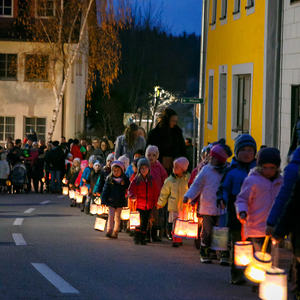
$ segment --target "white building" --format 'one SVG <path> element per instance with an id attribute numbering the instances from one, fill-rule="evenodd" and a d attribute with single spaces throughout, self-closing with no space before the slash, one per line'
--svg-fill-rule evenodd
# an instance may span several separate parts
<path id="1" fill-rule="evenodd" d="M 39 138 L 46 139 L 51 120 L 55 102 L 52 86 L 49 81 L 49 65 L 52 61 L 46 51 L 43 57 L 44 65 L 44 72 L 35 73 L 30 64 L 30 59 L 34 58 L 33 42 L 25 42 L 15 39 L 11 34 L 13 23 L 17 16 L 19 1 L 13 0 L 0 0 L 0 143 L 2 143 L 9 137 L 22 139 L 32 129 L 37 133 Z M 64 95 L 64 99 L 54 133 L 53 140 L 59 139 L 62 135 L 68 138 L 75 137 L 76 134 L 82 132 L 84 128 L 84 117 L 87 76 L 87 57 L 81 54 L 73 65 L 71 75 L 68 81 L 66 90 Z M 62 79 L 62 67 L 56 74 L 57 81 Z M 46 16 L 54 14 L 54 5 L 53 10 L 49 9 L 45 12 Z M 49 8 L 55 2 L 52 0 L 48 0 Z M 36 11 L 36 17 L 40 17 Z"/>

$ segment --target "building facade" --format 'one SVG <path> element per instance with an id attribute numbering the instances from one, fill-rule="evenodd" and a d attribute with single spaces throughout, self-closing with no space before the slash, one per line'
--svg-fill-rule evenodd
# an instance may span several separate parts
<path id="1" fill-rule="evenodd" d="M 14 24 L 19 12 L 19 4 L 23 1 L 11 0 L 0 0 L 0 50 L 0 143 L 3 143 L 8 137 L 17 138 L 22 138 L 32 130 L 36 131 L 39 138 L 46 140 L 55 104 L 55 99 L 49 73 L 49 69 L 51 62 L 51 55 L 46 46 L 42 45 L 45 50 L 43 55 L 38 55 L 34 52 L 39 43 L 29 42 L 15 37 L 13 32 L 15 29 Z M 74 62 L 65 92 L 63 104 L 61 108 L 56 127 L 54 132 L 53 139 L 58 139 L 63 135 L 69 138 L 73 137 L 78 133 L 83 132 L 84 125 L 85 98 L 86 94 L 88 61 L 86 55 L 80 54 Z M 35 4 L 34 18 L 50 18 L 54 13 L 54 0 L 44 1 L 45 9 L 37 9 L 39 0 L 31 2 Z M 32 59 L 42 59 L 41 69 L 38 73 L 32 66 Z M 56 69 L 56 81 L 61 83 L 63 74 L 63 67 L 58 65 Z"/>

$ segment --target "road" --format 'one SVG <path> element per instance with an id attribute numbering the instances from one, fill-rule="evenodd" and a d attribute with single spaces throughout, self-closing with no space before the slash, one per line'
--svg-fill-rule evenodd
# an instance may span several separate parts
<path id="1" fill-rule="evenodd" d="M 29 194 L 27 195 L 0 195 L 0 217 L 1 221 L 0 232 L 0 299 L 83 299 L 116 300 L 124 299 L 135 300 L 141 299 L 146 300 L 169 300 L 199 299 L 212 300 L 241 299 L 245 300 L 258 299 L 249 286 L 233 286 L 229 284 L 229 267 L 220 267 L 217 263 L 210 265 L 200 264 L 198 251 L 194 248 L 192 241 L 185 241 L 181 248 L 172 248 L 168 240 L 161 243 L 153 243 L 146 246 L 134 245 L 132 238 L 125 233 L 121 233 L 118 240 L 111 240 L 106 238 L 104 233 L 93 230 L 94 217 L 83 214 L 78 208 L 71 208 L 67 199 L 57 195 L 45 195 Z"/>

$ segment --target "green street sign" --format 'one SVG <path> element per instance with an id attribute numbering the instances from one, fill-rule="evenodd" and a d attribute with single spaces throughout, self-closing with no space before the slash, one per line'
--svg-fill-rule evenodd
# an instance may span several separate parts
<path id="1" fill-rule="evenodd" d="M 184 104 L 202 104 L 204 103 L 203 98 L 181 98 L 181 103 Z"/>

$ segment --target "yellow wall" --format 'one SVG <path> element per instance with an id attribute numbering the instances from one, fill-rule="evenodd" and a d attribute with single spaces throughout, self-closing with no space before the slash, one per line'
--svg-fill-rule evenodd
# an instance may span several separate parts
<path id="1" fill-rule="evenodd" d="M 251 126 L 250 133 L 256 140 L 258 145 L 261 145 L 262 141 L 263 113 L 263 84 L 264 62 L 264 44 L 265 10 L 265 1 L 259 0 L 255 0 L 255 12 L 247 16 L 245 7 L 247 0 L 241 0 L 240 19 L 236 20 L 233 19 L 234 4 L 234 0 L 228 0 L 227 17 L 227 24 L 221 25 L 220 17 L 221 13 L 221 0 L 218 0 L 216 24 L 214 31 L 209 24 L 208 34 L 207 49 L 205 108 L 205 129 L 204 144 L 218 140 L 218 118 L 219 84 L 219 66 L 223 65 L 227 65 L 228 70 L 227 77 L 227 120 L 226 139 L 228 144 L 233 148 L 234 143 L 231 130 L 232 126 L 231 112 L 232 84 L 232 65 L 253 63 L 252 106 Z M 213 121 L 212 130 L 209 129 L 207 125 L 209 70 L 214 69 L 214 88 L 213 111 Z M 209 23 L 211 23 L 212 4 L 212 0 L 210 0 L 209 11 Z"/>

